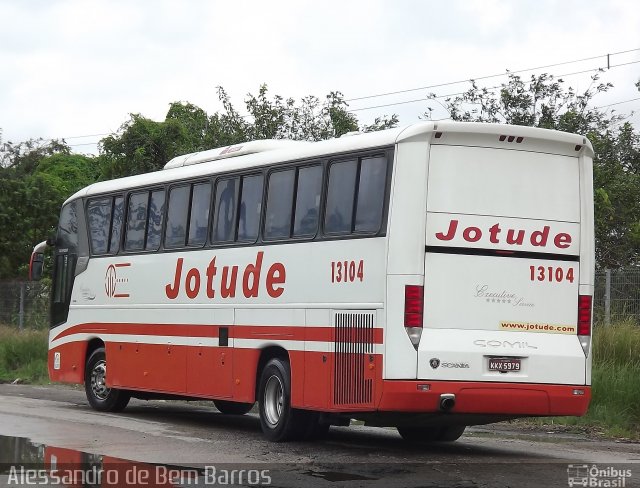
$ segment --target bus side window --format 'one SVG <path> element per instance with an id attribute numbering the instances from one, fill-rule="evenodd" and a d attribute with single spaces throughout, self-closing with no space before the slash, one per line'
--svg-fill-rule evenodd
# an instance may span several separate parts
<path id="1" fill-rule="evenodd" d="M 386 178 L 386 159 L 383 155 L 378 157 L 362 158 L 359 176 L 358 197 L 356 210 L 355 231 L 364 232 L 377 232 L 380 228 L 382 213 L 384 205 L 384 198 Z"/>
<path id="2" fill-rule="evenodd" d="M 267 239 L 290 238 L 291 219 L 295 177 L 295 169 L 274 172 L 269 175 L 264 231 L 264 237 Z"/>
<path id="3" fill-rule="evenodd" d="M 323 171 L 320 165 L 315 166 L 303 167 L 299 169 L 295 209 L 293 235 L 296 237 L 315 235 L 319 217 L 319 208 L 321 195 Z"/>
<path id="4" fill-rule="evenodd" d="M 169 195 L 169 200 L 167 222 L 164 243 L 165 248 L 172 248 L 185 246 L 187 227 L 187 215 L 188 211 L 191 185 L 184 185 L 171 188 Z"/>
<path id="5" fill-rule="evenodd" d="M 191 207 L 189 221 L 188 240 L 187 244 L 190 246 L 202 246 L 206 241 L 210 207 L 211 207 L 211 184 L 208 182 L 193 185 Z"/>
<path id="6" fill-rule="evenodd" d="M 262 201 L 263 177 L 261 173 L 260 175 L 242 176 L 242 181 L 237 236 L 237 241 L 255 241 L 258 235 Z"/>
<path id="7" fill-rule="evenodd" d="M 109 233 L 111 221 L 112 205 L 112 197 L 93 199 L 88 201 L 87 210 L 90 236 L 91 248 L 93 255 L 99 255 L 108 253 Z"/>
<path id="8" fill-rule="evenodd" d="M 212 242 L 225 242 L 234 240 L 236 204 L 236 199 L 238 183 L 238 178 L 218 180 L 216 184 L 214 213 L 215 217 L 213 221 L 212 238 Z"/>
<path id="9" fill-rule="evenodd" d="M 121 234 L 122 234 L 122 230 L 124 213 L 124 198 L 120 196 L 115 197 L 112 215 L 111 232 L 109 247 L 109 253 L 114 254 L 119 251 Z"/>
<path id="10" fill-rule="evenodd" d="M 358 163 L 355 159 L 351 161 L 340 162 L 331 164 L 329 168 L 329 182 L 324 223 L 324 229 L 327 234 L 348 234 L 352 231 L 353 208 L 357 170 Z"/>
<path id="11" fill-rule="evenodd" d="M 147 230 L 147 238 L 145 246 L 145 250 L 155 250 L 159 249 L 161 238 L 161 233 L 164 213 L 165 201 L 165 194 L 164 190 L 156 190 L 151 193 L 148 215 Z"/>
<path id="12" fill-rule="evenodd" d="M 137 193 L 130 195 L 127 218 L 127 224 L 125 244 L 125 249 L 129 251 L 140 250 L 144 249 L 145 228 L 147 220 L 147 215 L 148 191 Z"/>

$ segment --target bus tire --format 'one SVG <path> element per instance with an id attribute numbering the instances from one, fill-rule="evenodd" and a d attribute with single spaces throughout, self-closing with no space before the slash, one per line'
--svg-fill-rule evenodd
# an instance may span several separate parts
<path id="1" fill-rule="evenodd" d="M 95 350 L 89 357 L 86 363 L 84 380 L 86 397 L 91 407 L 98 411 L 115 412 L 122 411 L 127 405 L 130 399 L 130 395 L 127 391 L 106 387 L 106 358 L 105 349 L 101 347 Z"/>
<path id="2" fill-rule="evenodd" d="M 222 400 L 214 400 L 213 403 L 220 413 L 230 415 L 243 415 L 249 412 L 253 407 L 254 403 L 245 403 Z"/>
<path id="3" fill-rule="evenodd" d="M 399 433 L 405 441 L 412 443 L 448 442 L 452 442 L 458 439 L 463 433 L 466 427 L 457 425 L 438 427 L 439 426 L 418 427 L 396 427 Z"/>
<path id="4" fill-rule="evenodd" d="M 291 408 L 291 383 L 290 366 L 288 361 L 278 358 L 272 358 L 265 366 L 260 377 L 258 395 L 260 424 L 264 435 L 269 440 L 275 442 L 282 442 L 302 438 L 307 434 L 311 417 L 308 412 Z"/>

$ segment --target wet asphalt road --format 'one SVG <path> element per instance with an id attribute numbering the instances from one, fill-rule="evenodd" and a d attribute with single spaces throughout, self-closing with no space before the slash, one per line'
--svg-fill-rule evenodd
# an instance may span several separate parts
<path id="1" fill-rule="evenodd" d="M 65 448 L 91 454 L 150 464 L 155 467 L 169 465 L 178 470 L 194 467 L 205 473 L 213 467 L 220 473 L 236 469 L 267 471 L 268 477 L 242 478 L 240 485 L 251 486 L 269 481 L 271 486 L 318 486 L 447 487 L 568 486 L 568 479 L 578 467 L 584 472 L 594 466 L 603 471 L 593 478 L 603 486 L 610 486 L 619 471 L 631 469 L 631 477 L 624 475 L 623 486 L 640 486 L 640 444 L 592 440 L 578 436 L 542 433 L 524 433 L 506 425 L 471 428 L 456 443 L 413 446 L 405 444 L 395 430 L 357 426 L 332 428 L 326 439 L 320 441 L 272 444 L 262 438 L 257 417 L 254 413 L 244 416 L 224 416 L 204 402 L 192 403 L 172 401 L 133 401 L 122 414 L 97 413 L 88 407 L 81 389 L 62 386 L 37 387 L 18 385 L 0 385 L 0 442 L 18 452 L 16 442 L 27 442 L 37 452 L 42 452 L 41 446 Z M 26 460 L 13 457 L 5 447 L 1 459 L 6 481 L 7 466 Z M 231 478 L 203 477 L 197 480 L 201 486 L 222 485 Z"/>

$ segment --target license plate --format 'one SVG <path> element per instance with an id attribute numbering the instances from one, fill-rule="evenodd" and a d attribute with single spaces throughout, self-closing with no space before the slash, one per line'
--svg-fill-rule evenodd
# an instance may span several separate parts
<path id="1" fill-rule="evenodd" d="M 521 360 L 518 358 L 489 358 L 489 370 L 491 371 L 508 372 L 512 371 L 516 372 L 521 370 Z"/>

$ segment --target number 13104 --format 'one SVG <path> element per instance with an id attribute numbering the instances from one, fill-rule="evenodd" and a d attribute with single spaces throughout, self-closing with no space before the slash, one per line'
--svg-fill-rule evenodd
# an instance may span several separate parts
<path id="1" fill-rule="evenodd" d="M 352 282 L 358 280 L 362 282 L 364 278 L 363 269 L 363 259 L 358 262 L 346 260 L 344 261 L 331 261 L 331 283 Z"/>
<path id="2" fill-rule="evenodd" d="M 530 266 L 530 281 L 539 281 L 558 282 L 567 281 L 573 284 L 574 278 L 574 272 L 573 268 L 563 269 L 562 267 L 544 266 Z"/>

